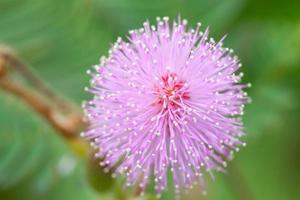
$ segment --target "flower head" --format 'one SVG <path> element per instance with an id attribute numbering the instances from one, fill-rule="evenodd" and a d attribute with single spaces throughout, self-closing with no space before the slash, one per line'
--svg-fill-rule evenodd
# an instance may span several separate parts
<path id="1" fill-rule="evenodd" d="M 142 190 L 146 187 L 150 177 L 154 176 L 155 188 L 159 195 L 167 186 L 167 170 L 172 171 L 173 181 L 176 189 L 190 187 L 196 182 L 203 183 L 202 171 L 221 170 L 226 166 L 226 160 L 230 159 L 233 151 L 238 149 L 239 145 L 243 144 L 238 138 L 243 135 L 243 127 L 240 117 L 243 113 L 244 104 L 249 100 L 246 93 L 241 90 L 249 85 L 239 84 L 242 74 L 235 74 L 241 66 L 237 57 L 232 55 L 232 51 L 222 46 L 222 40 L 216 43 L 213 39 L 208 39 L 208 29 L 204 33 L 199 30 L 200 24 L 194 29 L 188 30 L 186 20 L 179 20 L 170 25 L 168 18 L 164 16 L 163 20 L 158 18 L 157 26 L 152 26 L 146 21 L 142 29 L 130 31 L 129 43 L 118 39 L 109 52 L 108 58 L 102 58 L 100 65 L 95 65 L 95 71 L 88 73 L 92 76 L 91 86 L 88 90 L 94 94 L 94 98 L 83 106 L 90 126 L 82 135 L 93 142 L 93 146 L 98 149 L 96 156 L 102 157 L 104 161 L 99 164 L 109 168 L 116 167 L 115 173 L 125 173 L 127 177 L 127 184 L 132 185 L 138 183 Z"/>

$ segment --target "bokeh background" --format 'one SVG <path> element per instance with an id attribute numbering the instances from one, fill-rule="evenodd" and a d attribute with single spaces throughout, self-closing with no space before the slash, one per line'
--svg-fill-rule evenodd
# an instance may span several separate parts
<path id="1" fill-rule="evenodd" d="M 229 34 L 224 45 L 233 48 L 242 61 L 244 76 L 243 83 L 251 82 L 253 87 L 247 90 L 253 101 L 246 109 L 244 119 L 247 135 L 244 139 L 247 143 L 247 147 L 240 150 L 229 164 L 227 174 L 215 173 L 216 177 L 214 181 L 207 177 L 208 196 L 202 197 L 196 189 L 183 199 L 230 200 L 300 200 L 300 48 L 300 1 L 292 0 L 170 0 L 0 0 L 0 43 L 10 47 L 53 89 L 79 105 L 90 96 L 82 89 L 89 84 L 86 70 L 99 61 L 100 55 L 106 55 L 109 48 L 119 35 L 124 38 L 130 29 L 139 28 L 147 18 L 154 24 L 156 16 L 169 16 L 173 19 L 179 15 L 188 20 L 191 27 L 200 21 L 205 27 L 209 25 L 212 37 L 218 40 L 225 34 Z M 19 99 L 5 92 L 0 90 L 0 199 L 47 199 L 64 200 L 111 199 L 126 198 L 127 191 L 123 191 L 121 178 L 113 182 L 97 168 L 88 163 L 92 162 L 86 157 L 77 155 L 70 144 L 53 130 L 50 126 Z M 161 199 L 174 199 L 173 192 L 170 186 Z M 151 190 L 143 199 L 154 199 Z M 125 196 L 117 195 L 125 192 Z"/>

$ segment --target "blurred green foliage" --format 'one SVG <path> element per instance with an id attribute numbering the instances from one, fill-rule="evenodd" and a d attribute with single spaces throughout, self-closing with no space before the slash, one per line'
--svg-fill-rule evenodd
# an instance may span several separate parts
<path id="1" fill-rule="evenodd" d="M 199 21 L 210 26 L 212 36 L 217 39 L 228 33 L 225 45 L 233 48 L 242 61 L 245 77 L 244 82 L 251 82 L 253 87 L 248 90 L 253 100 L 252 104 L 247 106 L 244 119 L 248 135 L 244 139 L 248 145 L 240 151 L 229 165 L 228 174 L 216 174 L 216 181 L 207 179 L 208 196 L 201 198 L 211 200 L 242 199 L 275 200 L 300 199 L 300 124 L 300 9 L 300 1 L 250 0 L 124 0 L 0 0 L 0 43 L 10 46 L 54 89 L 78 103 L 89 98 L 82 88 L 88 84 L 88 78 L 84 72 L 93 64 L 98 63 L 99 57 L 106 54 L 108 49 L 118 36 L 125 37 L 129 29 L 138 28 L 147 18 L 154 24 L 156 16 L 169 16 L 173 18 L 179 15 L 189 20 L 191 27 Z M 0 90 L 0 199 L 114 199 L 113 193 L 120 193 L 121 188 L 99 187 L 109 183 L 110 179 L 97 180 L 88 177 L 98 175 L 86 171 L 88 161 L 73 154 L 67 144 L 58 136 L 45 121 L 41 119 L 19 100 Z M 194 189 L 186 199 L 200 199 L 198 192 Z M 170 188 L 162 199 L 174 199 L 173 192 Z M 248 193 L 243 193 L 246 186 Z M 243 179 L 243 186 L 239 181 Z"/>

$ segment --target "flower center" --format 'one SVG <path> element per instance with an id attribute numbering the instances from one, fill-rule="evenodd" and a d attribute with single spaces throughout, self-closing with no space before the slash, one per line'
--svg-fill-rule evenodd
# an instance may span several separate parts
<path id="1" fill-rule="evenodd" d="M 157 100 L 157 104 L 161 105 L 162 106 L 166 109 L 170 109 L 177 108 L 182 106 L 184 100 L 190 99 L 190 96 L 188 91 L 187 90 L 187 85 L 185 81 L 181 80 L 179 80 L 177 75 L 175 74 L 177 73 L 167 73 L 160 78 L 160 82 L 158 86 L 156 84 L 155 89 L 158 94 Z"/>

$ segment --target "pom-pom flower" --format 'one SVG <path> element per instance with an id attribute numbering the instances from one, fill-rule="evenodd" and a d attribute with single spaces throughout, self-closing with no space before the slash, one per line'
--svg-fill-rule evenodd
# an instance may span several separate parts
<path id="1" fill-rule="evenodd" d="M 96 155 L 104 160 L 100 164 L 108 169 L 114 167 L 115 169 L 114 175 L 121 173 L 126 174 L 128 186 L 138 183 L 143 191 L 149 182 L 150 177 L 154 176 L 155 188 L 158 195 L 167 188 L 167 171 L 171 171 L 175 188 L 178 192 L 181 188 L 188 188 L 197 182 L 203 185 L 203 171 L 208 171 L 211 175 L 211 170 L 223 171 L 227 160 L 231 158 L 234 150 L 238 150 L 239 145 L 244 144 L 239 139 L 243 134 L 243 127 L 240 117 L 243 113 L 244 104 L 250 100 L 242 89 L 249 85 L 239 84 L 243 73 L 235 74 L 241 65 L 237 57 L 232 55 L 232 50 L 222 47 L 222 40 L 216 43 L 212 38 L 208 39 L 208 28 L 204 33 L 199 30 L 200 22 L 195 29 L 188 29 L 186 20 L 179 20 L 170 25 L 168 17 L 164 17 L 162 21 L 159 17 L 157 26 L 152 26 L 146 21 L 142 29 L 129 31 L 130 35 L 128 43 L 119 38 L 112 47 L 107 58 L 102 58 L 100 65 L 96 65 L 94 72 L 88 71 L 92 78 L 90 92 L 94 94 L 94 98 L 83 105 L 89 127 L 82 135 L 92 141 L 92 145 L 97 149 Z"/>

